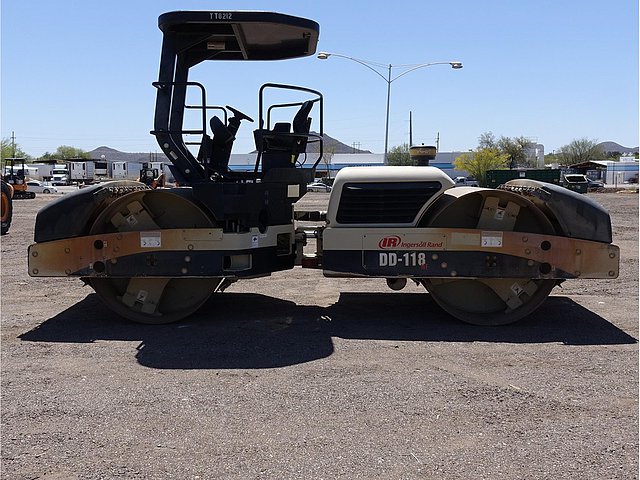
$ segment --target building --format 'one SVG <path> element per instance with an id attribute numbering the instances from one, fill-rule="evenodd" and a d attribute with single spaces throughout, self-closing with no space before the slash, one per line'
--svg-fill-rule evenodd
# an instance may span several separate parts
<path id="1" fill-rule="evenodd" d="M 639 170 L 639 164 L 638 160 L 632 157 L 621 157 L 619 162 L 612 161 L 598 162 L 606 164 L 606 172 L 605 183 L 614 186 L 626 183 L 630 183 L 630 180 L 635 179 L 636 184 L 638 182 Z"/>
<path id="2" fill-rule="evenodd" d="M 570 171 L 583 174 L 592 179 L 597 180 L 601 180 L 608 185 L 612 186 L 621 185 L 625 183 L 637 182 L 639 171 L 639 161 L 633 157 L 628 157 L 622 156 L 619 161 L 591 161 L 569 166 Z"/>
<path id="3" fill-rule="evenodd" d="M 362 153 L 348 154 L 342 153 L 328 156 L 321 160 L 316 168 L 317 176 L 323 176 L 334 177 L 340 169 L 347 167 L 370 166 L 382 166 L 384 163 L 384 154 L 366 153 Z M 454 160 L 464 152 L 439 152 L 436 156 L 435 160 L 430 162 L 430 166 L 437 167 L 453 178 L 457 176 L 467 176 L 468 172 L 456 170 L 453 165 Z M 256 157 L 257 153 L 250 153 L 248 154 L 232 154 L 229 163 L 229 169 L 236 171 L 253 171 L 255 167 Z M 298 158 L 298 162 L 302 164 L 302 168 L 311 168 L 317 158 L 317 154 L 307 152 L 306 157 L 302 155 Z"/>

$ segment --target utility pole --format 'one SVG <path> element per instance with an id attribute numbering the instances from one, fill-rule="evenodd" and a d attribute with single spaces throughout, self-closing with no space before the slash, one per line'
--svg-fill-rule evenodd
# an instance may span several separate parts
<path id="1" fill-rule="evenodd" d="M 441 150 L 439 148 L 440 136 L 439 132 L 437 132 L 436 145 L 436 149 L 437 151 Z"/>
<path id="2" fill-rule="evenodd" d="M 409 146 L 410 148 L 413 144 L 412 137 L 412 111 L 410 111 L 409 120 Z"/>

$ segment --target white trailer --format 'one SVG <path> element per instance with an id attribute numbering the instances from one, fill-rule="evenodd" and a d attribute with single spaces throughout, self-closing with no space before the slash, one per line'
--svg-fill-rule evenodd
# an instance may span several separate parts
<path id="1" fill-rule="evenodd" d="M 47 181 L 51 180 L 53 176 L 53 171 L 54 165 L 50 164 L 28 164 L 29 172 L 28 176 L 36 180 Z"/>
<path id="2" fill-rule="evenodd" d="M 12 168 L 5 166 L 4 174 L 7 175 L 15 174 L 18 175 L 23 175 L 28 178 L 32 179 L 36 179 L 38 174 L 38 169 L 33 166 L 35 165 L 29 164 L 25 164 L 23 165 L 17 165 Z"/>
<path id="3" fill-rule="evenodd" d="M 94 167 L 95 165 L 94 174 L 96 179 L 105 179 L 109 177 L 108 164 L 108 162 L 104 161 L 94 161 Z"/>
<path id="4" fill-rule="evenodd" d="M 142 169 L 142 164 L 138 162 L 132 162 L 118 161 L 112 163 L 112 178 L 115 180 L 136 180 L 139 178 L 141 169 Z"/>
<path id="5" fill-rule="evenodd" d="M 69 178 L 71 182 L 85 183 L 89 183 L 93 182 L 95 175 L 95 163 L 92 161 L 69 161 Z"/>

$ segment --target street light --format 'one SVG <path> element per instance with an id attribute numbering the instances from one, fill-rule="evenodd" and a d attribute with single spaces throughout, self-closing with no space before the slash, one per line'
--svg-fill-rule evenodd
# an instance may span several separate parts
<path id="1" fill-rule="evenodd" d="M 387 97 L 386 114 L 385 137 L 384 165 L 388 164 L 387 163 L 389 127 L 390 97 L 391 83 L 403 76 L 415 70 L 436 65 L 449 65 L 454 69 L 460 69 L 464 67 L 460 61 L 451 61 L 433 62 L 414 65 L 387 65 L 359 59 L 341 54 L 328 52 L 318 52 L 317 59 L 325 60 L 332 56 L 343 58 L 359 63 L 372 71 L 384 80 L 387 84 Z M 406 70 L 392 78 L 392 68 L 403 68 Z M 387 75 L 386 77 L 377 69 L 387 69 Z"/>

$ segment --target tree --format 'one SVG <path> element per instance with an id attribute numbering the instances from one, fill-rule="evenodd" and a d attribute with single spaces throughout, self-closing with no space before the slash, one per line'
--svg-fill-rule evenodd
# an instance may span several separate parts
<path id="1" fill-rule="evenodd" d="M 91 154 L 81 149 L 75 147 L 64 145 L 62 145 L 57 148 L 55 152 L 50 155 L 48 151 L 42 158 L 60 159 L 71 159 L 78 158 L 89 159 Z"/>
<path id="2" fill-rule="evenodd" d="M 407 143 L 397 146 L 391 148 L 387 155 L 387 165 L 400 166 L 407 165 L 411 166 L 415 166 L 417 163 L 411 159 L 409 152 L 409 147 Z"/>
<path id="3" fill-rule="evenodd" d="M 529 158 L 528 152 L 534 145 L 532 141 L 522 136 L 512 138 L 503 136 L 498 140 L 497 145 L 498 149 L 501 153 L 506 154 L 509 160 L 509 168 L 526 167 L 530 167 L 535 166 L 535 159 Z"/>
<path id="4" fill-rule="evenodd" d="M 10 138 L 3 138 L 1 141 L 1 151 L 0 155 L 2 160 L 9 158 L 23 158 L 28 161 L 32 160 L 32 157 L 28 154 L 21 150 L 18 144 L 14 145 Z M 15 146 L 15 152 L 13 151 Z"/>
<path id="5" fill-rule="evenodd" d="M 456 158 L 453 163 L 454 167 L 458 170 L 465 170 L 477 180 L 480 186 L 486 186 L 486 171 L 493 169 L 502 169 L 507 167 L 510 158 L 505 154 L 494 148 L 482 148 L 472 152 L 463 154 Z"/>
<path id="6" fill-rule="evenodd" d="M 559 154 L 553 153 L 551 153 L 545 154 L 544 159 L 545 165 L 553 164 L 555 163 L 559 163 Z"/>
<path id="7" fill-rule="evenodd" d="M 485 148 L 496 149 L 497 147 L 497 141 L 494 134 L 491 131 L 482 133 L 478 139 L 478 149 L 487 149 Z"/>
<path id="8" fill-rule="evenodd" d="M 558 163 L 567 166 L 587 162 L 604 158 L 604 153 L 601 147 L 598 146 L 596 140 L 590 140 L 586 138 L 573 139 L 569 144 L 561 147 L 558 153 Z"/>
<path id="9" fill-rule="evenodd" d="M 335 140 L 327 143 L 327 145 L 323 147 L 323 151 L 322 160 L 325 166 L 327 174 L 327 178 L 330 179 L 331 177 L 331 173 L 330 169 L 331 161 L 335 153 L 337 145 L 337 143 Z"/>

